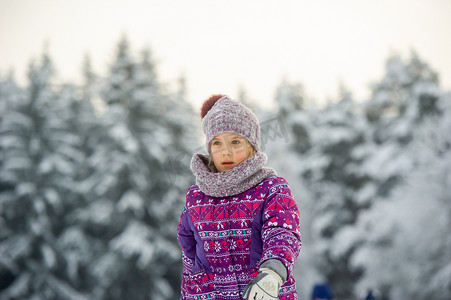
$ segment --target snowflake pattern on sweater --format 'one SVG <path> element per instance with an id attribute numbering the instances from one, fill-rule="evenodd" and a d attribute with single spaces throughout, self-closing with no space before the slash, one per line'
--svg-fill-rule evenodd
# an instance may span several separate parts
<path id="1" fill-rule="evenodd" d="M 258 273 L 259 266 L 268 259 L 278 259 L 284 264 L 288 272 L 288 279 L 280 289 L 279 300 L 297 299 L 297 293 L 294 279 L 292 275 L 293 268 L 301 247 L 299 223 L 299 211 L 295 200 L 285 179 L 281 177 L 271 176 L 264 180 L 260 184 L 242 193 L 227 197 L 213 197 L 206 195 L 195 185 L 191 186 L 187 191 L 185 208 L 182 214 L 178 230 L 178 239 L 182 249 L 182 259 L 184 266 L 181 291 L 181 299 L 208 299 L 235 300 L 243 299 L 242 294 L 245 287 Z"/>

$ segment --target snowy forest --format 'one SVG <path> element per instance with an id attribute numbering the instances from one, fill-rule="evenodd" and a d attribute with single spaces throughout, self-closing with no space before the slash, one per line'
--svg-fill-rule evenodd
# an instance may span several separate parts
<path id="1" fill-rule="evenodd" d="M 170 84 L 160 81 L 151 49 L 145 49 L 137 54 L 126 37 L 111 48 L 114 55 L 106 74 L 94 74 L 89 57 L 82 64 L 84 84 L 55 83 L 55 67 L 48 52 L 29 63 L 27 85 L 19 85 L 13 74 L 0 73 L 0 299 L 95 299 L 179 299 L 182 262 L 176 232 L 187 189 L 195 182 L 188 165 L 194 152 L 204 151 L 199 114 L 187 100 L 187 77 Z M 371 84 L 371 96 L 363 101 L 353 99 L 352 92 L 345 87 L 326 105 L 318 105 L 306 95 L 301 82 L 281 81 L 274 95 L 274 109 L 265 110 L 243 92 L 239 99 L 255 111 L 261 123 L 263 150 L 268 156 L 268 164 L 289 182 L 301 212 L 302 249 L 295 270 L 300 299 L 308 299 L 315 283 L 328 283 L 336 300 L 363 299 L 368 290 L 373 289 L 381 300 L 450 300 L 451 290 L 451 94 L 441 88 L 438 74 L 414 51 L 408 58 L 393 54 L 387 59 L 383 76 Z"/>

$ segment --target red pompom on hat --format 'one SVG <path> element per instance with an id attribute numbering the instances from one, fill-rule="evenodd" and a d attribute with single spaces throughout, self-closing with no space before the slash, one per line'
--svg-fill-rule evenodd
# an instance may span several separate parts
<path id="1" fill-rule="evenodd" d="M 225 95 L 217 94 L 213 95 L 211 97 L 204 101 L 204 102 L 201 108 L 201 118 L 203 119 L 204 117 L 208 112 L 220 98 L 225 97 Z"/>
<path id="2" fill-rule="evenodd" d="M 253 112 L 247 107 L 245 105 L 234 100 L 225 95 L 216 94 L 207 99 L 203 104 L 201 110 L 202 124 L 202 128 L 206 138 L 206 145 L 207 149 L 210 149 L 210 144 L 213 138 L 218 135 L 225 132 L 232 132 L 242 136 L 248 140 L 254 147 L 257 152 L 260 150 L 260 126 L 257 118 Z"/>

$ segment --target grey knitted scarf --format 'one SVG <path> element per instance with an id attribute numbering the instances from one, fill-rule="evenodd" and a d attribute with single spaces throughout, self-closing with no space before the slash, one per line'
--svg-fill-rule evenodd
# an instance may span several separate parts
<path id="1" fill-rule="evenodd" d="M 215 197 L 223 197 L 235 195 L 243 192 L 255 186 L 268 177 L 276 174 L 275 170 L 264 166 L 267 160 L 267 156 L 262 152 L 258 152 L 252 156 L 233 168 L 224 172 L 218 172 L 217 170 L 208 168 L 209 157 L 210 156 L 198 153 L 193 155 L 191 162 L 191 169 L 196 179 L 196 183 L 199 187 L 201 191 L 207 195 Z"/>

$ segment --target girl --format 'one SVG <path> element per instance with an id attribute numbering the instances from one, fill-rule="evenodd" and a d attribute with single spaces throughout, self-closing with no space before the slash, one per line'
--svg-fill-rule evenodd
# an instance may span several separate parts
<path id="1" fill-rule="evenodd" d="M 178 229 L 178 240 L 182 248 L 182 258 L 184 266 L 181 289 L 181 299 L 297 299 L 296 287 L 292 274 L 293 268 L 301 247 L 298 208 L 290 189 L 285 179 L 277 176 L 275 171 L 271 168 L 264 167 L 268 157 L 260 150 L 260 128 L 257 118 L 249 108 L 223 95 L 214 95 L 204 102 L 201 113 L 203 130 L 209 155 L 195 154 L 191 161 L 191 168 L 197 183 L 189 188 L 186 195 L 186 203 Z"/>

